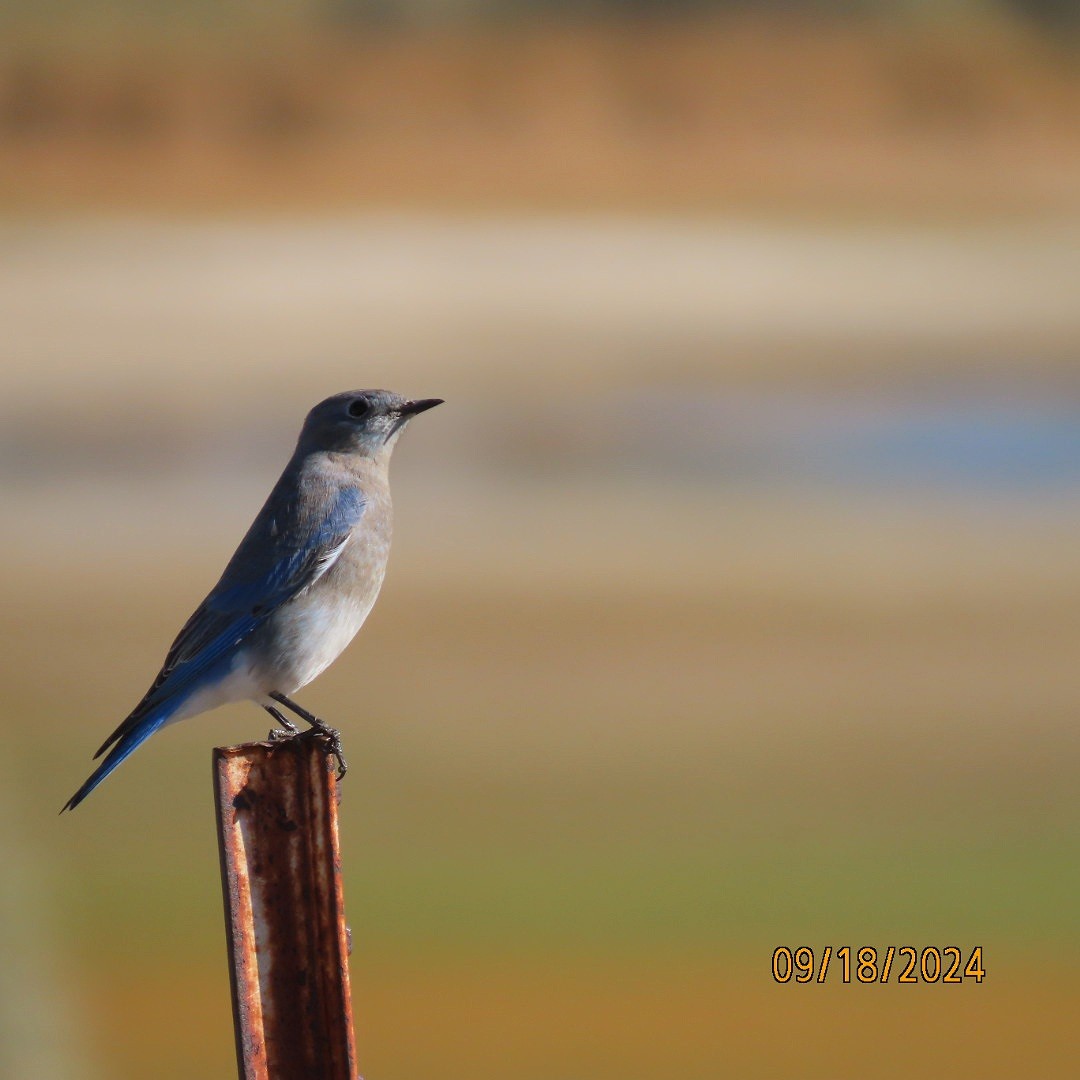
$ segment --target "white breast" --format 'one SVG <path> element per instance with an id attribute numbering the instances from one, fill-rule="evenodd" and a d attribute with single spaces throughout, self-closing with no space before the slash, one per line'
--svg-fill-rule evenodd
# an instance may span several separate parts
<path id="1" fill-rule="evenodd" d="M 365 586 L 354 590 L 323 587 L 321 580 L 301 596 L 280 608 L 250 642 L 240 649 L 224 677 L 196 692 L 170 719 L 169 723 L 203 713 L 224 704 L 246 700 L 270 704 L 269 692 L 276 691 L 290 695 L 314 679 L 339 656 L 359 630 L 373 606 L 382 581 L 384 567 L 365 581 Z"/>
<path id="2" fill-rule="evenodd" d="M 314 679 L 339 656 L 357 633 L 373 607 L 382 578 L 382 573 L 372 588 L 354 591 L 321 587 L 321 583 L 281 609 L 275 617 L 279 633 L 288 640 L 289 648 L 278 655 L 276 677 L 292 688 L 279 687 L 283 693 L 290 694 Z"/>
<path id="3" fill-rule="evenodd" d="M 365 621 L 375 602 L 384 579 L 390 543 L 390 520 L 388 511 L 380 514 L 365 514 L 359 526 L 313 585 L 273 614 L 257 648 L 259 669 L 268 688 L 289 695 L 313 680 L 341 654 Z"/>

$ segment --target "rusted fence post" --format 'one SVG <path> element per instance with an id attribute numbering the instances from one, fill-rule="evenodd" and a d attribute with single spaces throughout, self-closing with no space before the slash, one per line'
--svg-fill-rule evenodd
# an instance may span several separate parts
<path id="1" fill-rule="evenodd" d="M 317 738 L 304 736 L 284 741 L 215 748 L 213 755 L 215 790 L 239 1075 L 242 1080 L 357 1080 L 338 832 L 336 779 Z"/>

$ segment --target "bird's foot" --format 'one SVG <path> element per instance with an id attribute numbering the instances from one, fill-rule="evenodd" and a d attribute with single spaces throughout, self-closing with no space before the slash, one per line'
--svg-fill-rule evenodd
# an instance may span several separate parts
<path id="1" fill-rule="evenodd" d="M 310 725 L 310 730 L 303 735 L 317 737 L 323 742 L 328 756 L 333 758 L 337 764 L 337 778 L 340 782 L 349 768 L 342 750 L 340 732 L 281 693 L 273 692 L 269 696 L 279 702 Z M 295 731 L 295 726 L 282 715 L 280 711 L 270 706 L 263 706 L 286 727 Z"/>
<path id="2" fill-rule="evenodd" d="M 317 719 L 312 723 L 310 732 L 324 742 L 327 755 L 333 758 L 337 767 L 336 772 L 338 781 L 344 778 L 348 769 L 348 764 L 343 754 L 340 731 L 328 725 L 323 721 Z"/>
<path id="3" fill-rule="evenodd" d="M 298 727 L 278 710 L 271 706 L 264 706 L 265 710 L 282 726 L 270 730 L 268 734 L 268 742 L 281 742 L 298 736 L 300 732 Z"/>

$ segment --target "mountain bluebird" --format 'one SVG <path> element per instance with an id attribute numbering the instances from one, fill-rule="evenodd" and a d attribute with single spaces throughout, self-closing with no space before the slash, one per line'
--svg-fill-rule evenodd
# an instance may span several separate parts
<path id="1" fill-rule="evenodd" d="M 149 691 L 94 755 L 109 754 L 63 808 L 73 809 L 149 736 L 166 724 L 205 712 L 225 703 L 251 699 L 266 709 L 289 735 L 298 729 L 276 706 L 290 710 L 325 736 L 342 772 L 345 768 L 337 733 L 288 697 L 317 677 L 347 646 L 373 607 L 384 577 L 391 537 L 392 512 L 388 481 L 389 458 L 397 438 L 412 416 L 442 403 L 440 399 L 410 400 L 380 389 L 341 393 L 322 402 L 308 413 L 292 458 L 214 588 L 180 631 Z"/>

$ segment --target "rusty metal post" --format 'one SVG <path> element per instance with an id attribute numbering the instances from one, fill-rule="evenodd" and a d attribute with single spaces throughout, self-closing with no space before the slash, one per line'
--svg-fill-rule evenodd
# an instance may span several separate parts
<path id="1" fill-rule="evenodd" d="M 216 803 L 239 1074 L 241 1080 L 357 1080 L 338 831 L 336 779 L 317 738 L 303 736 L 284 741 L 215 748 L 213 755 Z"/>

